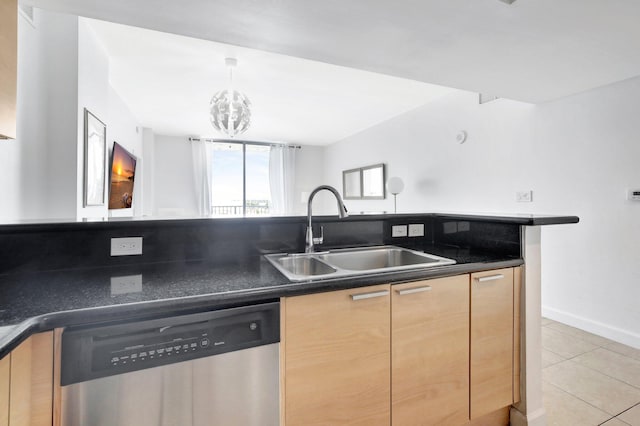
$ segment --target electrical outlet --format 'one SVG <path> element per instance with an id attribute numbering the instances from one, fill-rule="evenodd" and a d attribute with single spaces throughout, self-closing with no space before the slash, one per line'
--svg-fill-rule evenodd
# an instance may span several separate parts
<path id="1" fill-rule="evenodd" d="M 640 201 L 640 189 L 631 189 L 627 190 L 627 200 L 632 201 Z"/>
<path id="2" fill-rule="evenodd" d="M 532 199 L 533 191 L 531 190 L 527 191 L 520 191 L 516 192 L 516 201 L 519 202 L 532 202 Z"/>
<path id="3" fill-rule="evenodd" d="M 142 275 L 138 274 L 139 275 L 135 275 L 116 277 L 111 277 L 111 296 L 122 294 L 133 293 L 137 293 L 142 292 Z"/>
<path id="4" fill-rule="evenodd" d="M 143 237 L 127 237 L 125 238 L 111 238 L 111 249 L 110 256 L 117 256 L 142 255 Z"/>
<path id="5" fill-rule="evenodd" d="M 392 226 L 392 237 L 406 237 L 407 235 L 407 225 L 396 225 Z"/>
<path id="6" fill-rule="evenodd" d="M 408 227 L 408 236 L 411 237 L 417 237 L 424 236 L 424 224 L 409 224 Z"/>
<path id="7" fill-rule="evenodd" d="M 444 222 L 443 225 L 443 233 L 446 234 L 450 234 L 458 232 L 457 222 Z"/>

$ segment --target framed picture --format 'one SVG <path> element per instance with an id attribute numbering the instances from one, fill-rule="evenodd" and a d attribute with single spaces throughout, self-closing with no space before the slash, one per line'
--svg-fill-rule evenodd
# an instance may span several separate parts
<path id="1" fill-rule="evenodd" d="M 111 159 L 111 172 L 109 196 L 109 210 L 122 209 L 131 209 L 133 202 L 134 188 L 137 158 L 118 143 L 114 141 Z"/>
<path id="2" fill-rule="evenodd" d="M 106 149 L 106 125 L 85 108 L 84 111 L 84 207 L 91 206 L 101 206 L 105 204 Z"/>

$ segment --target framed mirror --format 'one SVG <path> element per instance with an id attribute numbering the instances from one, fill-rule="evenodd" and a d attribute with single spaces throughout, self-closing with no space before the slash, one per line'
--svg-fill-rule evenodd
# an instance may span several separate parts
<path id="1" fill-rule="evenodd" d="M 384 164 L 379 164 L 362 168 L 362 199 L 385 199 L 385 168 Z"/>
<path id="2" fill-rule="evenodd" d="M 353 169 L 343 171 L 343 198 L 348 200 L 361 199 L 386 199 L 385 182 L 385 164 L 378 164 L 369 166 Z"/>
<path id="3" fill-rule="evenodd" d="M 84 115 L 84 207 L 93 206 L 100 206 L 104 205 L 105 185 L 106 150 L 106 125 L 85 108 Z"/>
<path id="4" fill-rule="evenodd" d="M 362 199 L 362 182 L 361 169 L 360 168 L 356 169 L 347 170 L 343 171 L 343 199 Z"/>

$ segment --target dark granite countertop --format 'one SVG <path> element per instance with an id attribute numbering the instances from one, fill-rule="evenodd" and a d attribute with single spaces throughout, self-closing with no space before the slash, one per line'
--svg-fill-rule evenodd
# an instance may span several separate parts
<path id="1" fill-rule="evenodd" d="M 288 223 L 295 222 L 306 223 L 306 216 L 275 216 L 269 217 L 228 218 L 224 217 L 163 218 L 157 217 L 108 218 L 91 220 L 83 219 L 63 219 L 29 220 L 0 223 L 0 232 L 31 231 L 39 231 L 52 228 L 57 229 L 76 229 L 107 228 L 115 226 L 121 228 L 129 225 L 135 227 L 142 225 L 150 226 L 171 224 L 176 225 L 189 225 L 195 223 L 205 223 L 212 220 L 229 224 L 236 223 L 258 223 L 267 221 L 271 223 L 284 222 Z M 457 213 L 443 212 L 423 213 L 417 212 L 396 214 L 390 213 L 352 213 L 342 221 L 353 221 L 413 218 L 417 217 L 434 218 L 453 220 L 471 220 L 479 222 L 514 224 L 528 226 L 536 226 L 579 223 L 578 216 L 562 215 L 516 214 L 492 213 Z M 329 219 L 335 219 L 335 216 L 314 216 L 314 221 L 321 221 Z"/>
<path id="2" fill-rule="evenodd" d="M 165 263 L 16 274 L 0 276 L 0 359 L 31 334 L 55 328 L 84 324 L 101 323 L 164 316 L 273 300 L 281 297 L 384 283 L 393 283 L 461 274 L 476 271 L 523 265 L 521 258 L 464 249 L 430 246 L 423 251 L 457 260 L 457 264 L 435 268 L 313 281 L 291 283 L 261 256 L 250 256 L 233 263 L 218 264 L 202 261 Z M 137 276 L 143 285 L 128 293 L 112 286 L 112 277 Z"/>

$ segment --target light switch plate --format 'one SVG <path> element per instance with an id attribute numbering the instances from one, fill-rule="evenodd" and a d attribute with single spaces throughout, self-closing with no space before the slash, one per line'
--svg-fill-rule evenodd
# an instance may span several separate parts
<path id="1" fill-rule="evenodd" d="M 408 227 L 408 233 L 409 237 L 417 237 L 424 236 L 424 224 L 409 224 Z"/>
<path id="2" fill-rule="evenodd" d="M 532 196 L 533 190 L 528 190 L 530 191 L 520 191 L 516 192 L 516 201 L 519 202 L 532 202 Z"/>
<path id="3" fill-rule="evenodd" d="M 125 238 L 111 238 L 111 247 L 110 256 L 117 256 L 142 255 L 143 237 L 127 237 Z"/>
<path id="4" fill-rule="evenodd" d="M 406 237 L 407 235 L 407 225 L 396 225 L 392 226 L 392 237 Z"/>

